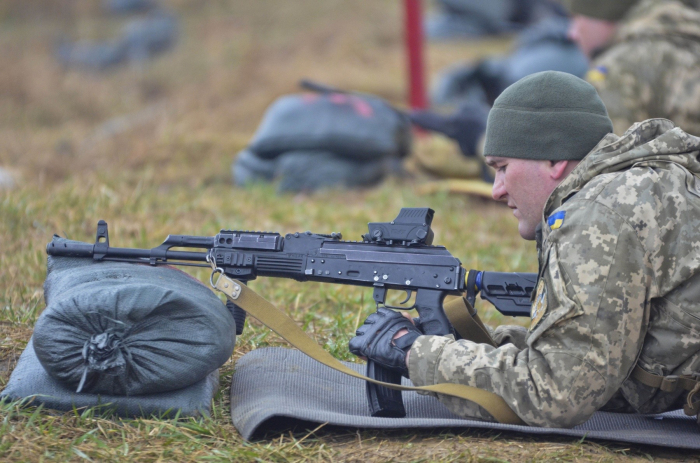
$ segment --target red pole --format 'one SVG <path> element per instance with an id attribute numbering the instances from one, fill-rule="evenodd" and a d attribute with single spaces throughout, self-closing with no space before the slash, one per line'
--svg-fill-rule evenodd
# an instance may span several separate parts
<path id="1" fill-rule="evenodd" d="M 405 0 L 405 39 L 408 62 L 409 84 L 409 104 L 411 108 L 416 109 L 427 108 L 427 101 L 425 89 L 423 63 L 423 52 L 422 13 L 420 0 Z"/>

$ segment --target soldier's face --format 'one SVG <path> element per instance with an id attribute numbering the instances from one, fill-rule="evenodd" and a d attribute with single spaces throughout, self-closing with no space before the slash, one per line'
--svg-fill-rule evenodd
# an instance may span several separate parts
<path id="1" fill-rule="evenodd" d="M 601 49 L 607 46 L 613 38 L 617 29 L 617 23 L 588 17 L 580 15 L 574 15 L 571 20 L 568 32 L 569 39 L 575 42 L 586 56 L 590 59 L 596 51 Z"/>
<path id="2" fill-rule="evenodd" d="M 562 179 L 552 175 L 552 161 L 544 161 L 488 156 L 485 162 L 496 170 L 492 193 L 494 199 L 506 203 L 518 221 L 518 229 L 522 238 L 529 240 L 535 240 L 535 229 L 542 219 L 545 204 L 550 194 Z"/>

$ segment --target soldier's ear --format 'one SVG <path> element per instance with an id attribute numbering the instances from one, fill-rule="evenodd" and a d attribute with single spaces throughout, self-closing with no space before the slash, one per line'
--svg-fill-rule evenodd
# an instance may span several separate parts
<path id="1" fill-rule="evenodd" d="M 549 171 L 549 175 L 552 180 L 559 181 L 563 180 L 574 167 L 578 163 L 574 161 L 566 160 L 560 160 L 558 161 L 550 161 Z"/>

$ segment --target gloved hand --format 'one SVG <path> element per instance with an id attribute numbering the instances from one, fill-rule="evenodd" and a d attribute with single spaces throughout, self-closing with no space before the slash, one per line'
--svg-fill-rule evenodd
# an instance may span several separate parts
<path id="1" fill-rule="evenodd" d="M 406 363 L 406 356 L 416 338 L 422 335 L 409 319 L 392 310 L 382 307 L 375 313 L 371 314 L 356 332 L 356 337 L 350 340 L 349 345 L 350 352 L 356 355 L 365 357 L 388 369 L 398 372 L 403 376 L 409 378 Z M 408 333 L 394 340 L 395 334 L 405 328 Z"/>

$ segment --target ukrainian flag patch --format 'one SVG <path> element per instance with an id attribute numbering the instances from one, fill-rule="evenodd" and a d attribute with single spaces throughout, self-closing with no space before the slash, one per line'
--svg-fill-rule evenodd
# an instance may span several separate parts
<path id="1" fill-rule="evenodd" d="M 607 67 L 603 66 L 597 66 L 597 67 L 589 70 L 586 75 L 585 78 L 587 81 L 592 83 L 601 82 L 605 80 L 608 72 Z"/>
<path id="2" fill-rule="evenodd" d="M 548 225 L 552 231 L 560 228 L 563 225 L 566 213 L 565 211 L 560 211 L 551 215 L 547 220 Z"/>

